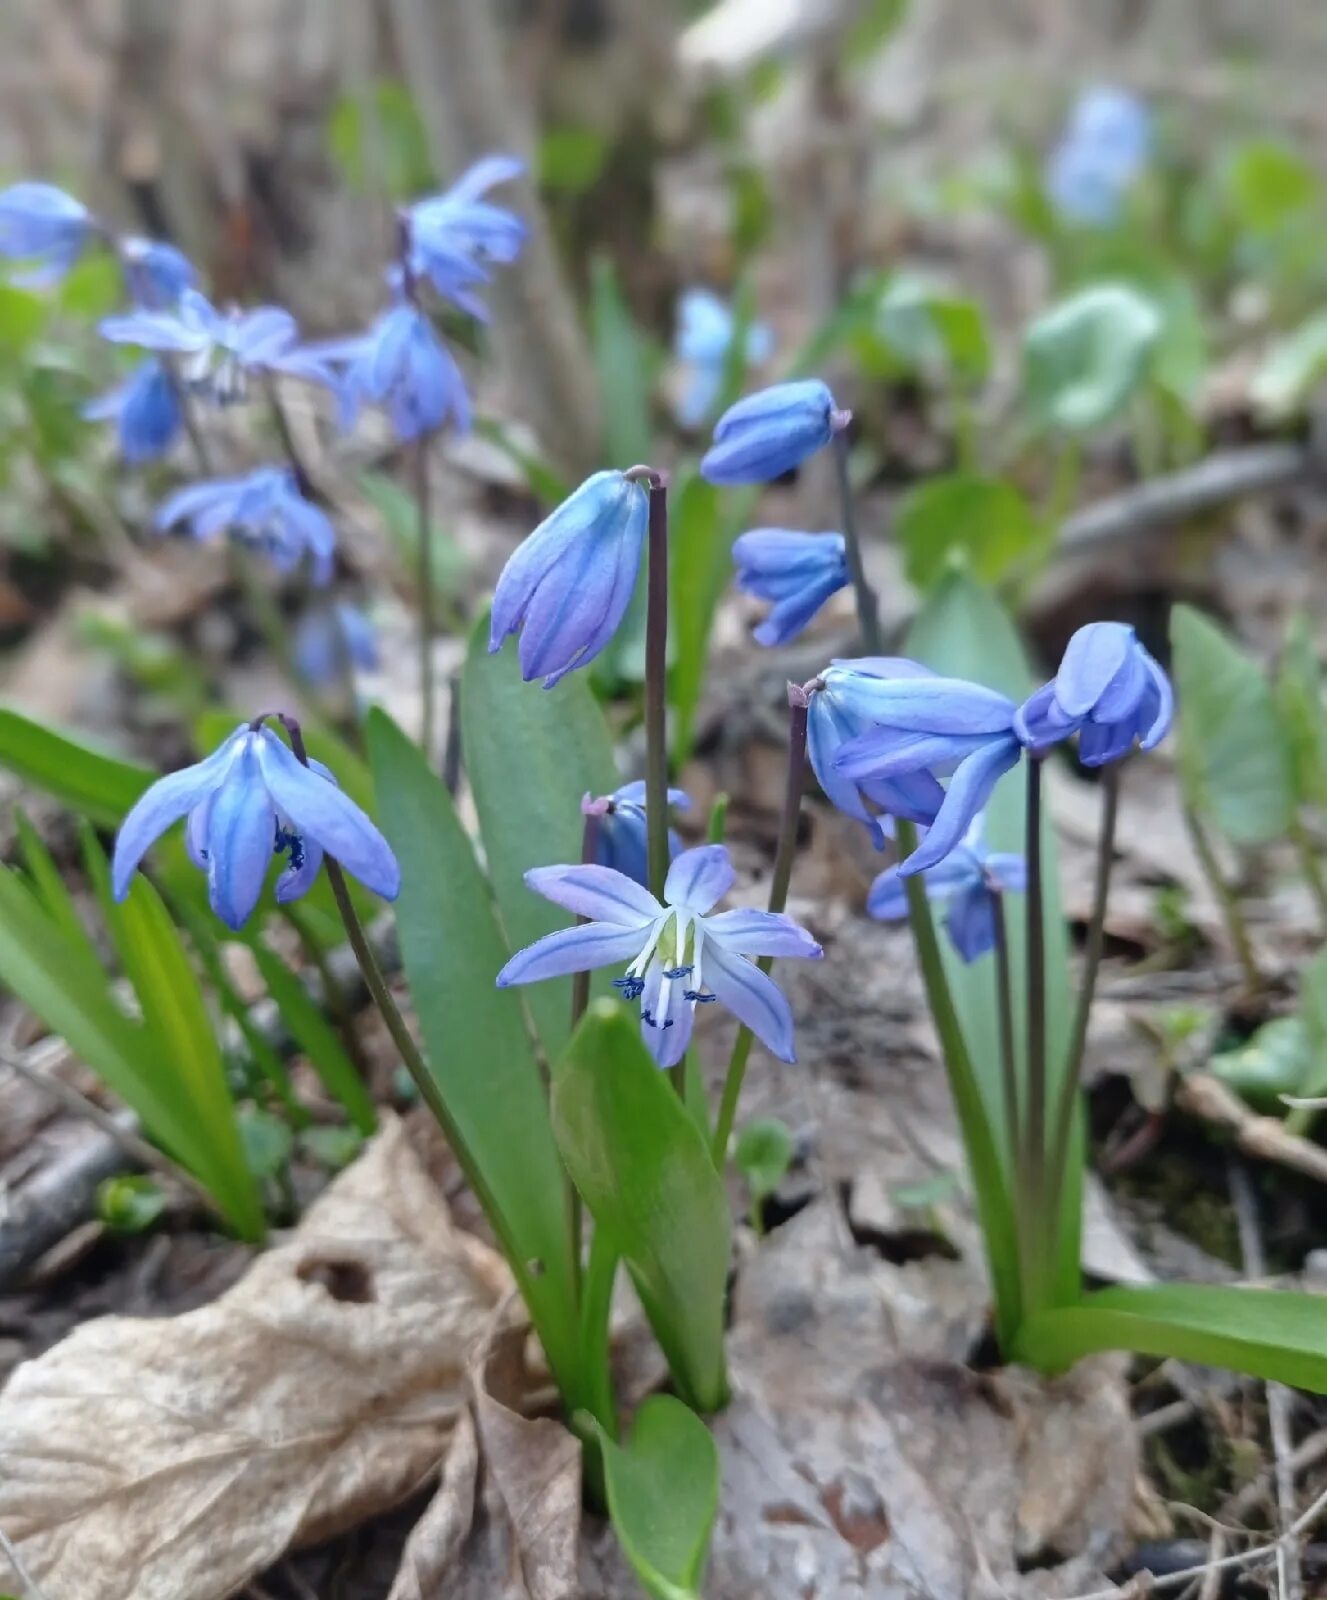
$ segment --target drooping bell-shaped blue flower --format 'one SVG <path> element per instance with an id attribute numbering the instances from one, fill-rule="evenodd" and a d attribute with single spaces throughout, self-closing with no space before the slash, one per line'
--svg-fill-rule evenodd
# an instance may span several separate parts
<path id="1" fill-rule="evenodd" d="M 478 159 L 445 193 L 418 201 L 405 209 L 404 218 L 408 231 L 410 272 L 429 281 L 438 294 L 486 320 L 488 310 L 469 290 L 488 279 L 487 264 L 514 262 L 528 235 L 528 225 L 515 213 L 484 198 L 489 189 L 519 177 L 525 170 L 524 163 L 515 157 L 497 154 Z"/>
<path id="2" fill-rule="evenodd" d="M 347 668 L 358 668 L 368 672 L 376 671 L 380 664 L 378 641 L 372 622 L 360 608 L 344 600 L 328 605 L 320 605 L 306 611 L 296 629 L 294 643 L 294 663 L 303 678 L 316 686 L 325 687 L 338 683 Z"/>
<path id="3" fill-rule="evenodd" d="M 41 287 L 57 282 L 72 268 L 85 247 L 99 230 L 96 219 L 86 206 L 54 185 L 26 180 L 0 191 L 0 257 L 31 264 L 22 271 L 11 275 L 11 281 L 26 287 Z"/>
<path id="4" fill-rule="evenodd" d="M 390 901 L 399 893 L 400 871 L 390 847 L 367 815 L 339 789 L 331 772 L 319 762 L 304 766 L 270 728 L 240 725 L 209 758 L 153 783 L 128 813 L 116 839 L 111 872 L 114 897 L 124 900 L 134 872 L 151 845 L 178 820 L 187 816 L 186 841 L 191 860 L 206 872 L 210 903 L 217 916 L 232 929 L 240 929 L 256 908 L 273 855 L 287 855 L 288 863 L 276 882 L 276 899 L 283 904 L 299 898 L 312 886 L 326 854 L 370 889 Z"/>
<path id="5" fill-rule="evenodd" d="M 334 344 L 313 347 L 314 354 L 333 363 L 346 363 L 342 389 L 342 426 L 352 427 L 361 405 L 367 402 L 384 408 L 399 441 L 412 441 L 433 432 L 449 420 L 457 433 L 467 433 L 471 419 L 470 403 L 461 371 L 425 313 L 405 299 L 379 318 L 367 334 Z"/>
<path id="6" fill-rule="evenodd" d="M 1016 706 L 1007 697 L 976 683 L 916 673 L 886 677 L 860 672 L 846 674 L 839 694 L 849 711 L 865 729 L 840 746 L 832 761 L 839 778 L 855 784 L 925 779 L 936 785 L 942 776 L 950 779 L 923 841 L 900 869 L 908 876 L 942 861 L 956 846 L 989 798 L 999 778 L 1017 763 L 1022 749 L 1013 729 Z"/>
<path id="7" fill-rule="evenodd" d="M 264 467 L 238 478 L 209 480 L 177 490 L 162 503 L 154 517 L 154 527 L 163 532 L 183 523 L 195 539 L 206 540 L 225 532 L 265 554 L 281 572 L 293 571 L 307 553 L 311 561 L 311 574 L 315 583 L 325 583 L 331 577 L 336 535 L 327 514 L 301 494 L 292 471 L 284 468 Z"/>
<path id="8" fill-rule="evenodd" d="M 183 430 L 183 416 L 175 381 L 160 361 L 152 357 L 143 361 L 128 379 L 83 407 L 83 415 L 87 420 L 115 422 L 121 457 L 128 463 L 137 464 L 165 455 Z"/>
<path id="9" fill-rule="evenodd" d="M 719 399 L 736 329 L 735 319 L 729 306 L 708 288 L 689 288 L 678 299 L 674 349 L 675 358 L 683 370 L 685 381 L 675 408 L 676 421 L 684 428 L 696 428 L 708 417 Z M 754 322 L 746 329 L 744 359 L 745 366 L 757 366 L 769 359 L 773 349 L 773 337 L 766 324 Z"/>
<path id="10" fill-rule="evenodd" d="M 888 778 L 852 778 L 843 773 L 836 762 L 840 750 L 872 727 L 871 717 L 863 711 L 859 678 L 886 680 L 901 676 L 931 676 L 928 669 L 906 658 L 879 658 L 834 661 L 820 676 L 808 706 L 807 749 L 814 772 L 828 799 L 841 811 L 864 824 L 878 850 L 892 834 L 892 817 L 929 825 L 944 800 L 944 790 L 937 780 L 925 770 Z"/>
<path id="11" fill-rule="evenodd" d="M 132 298 L 140 308 L 148 310 L 169 310 L 175 307 L 185 292 L 196 287 L 197 275 L 193 265 L 181 251 L 168 243 L 134 236 L 119 241 L 119 253 L 127 287 Z"/>
<path id="12" fill-rule="evenodd" d="M 1026 890 L 1026 863 L 1021 855 L 987 851 L 984 842 L 983 818 L 979 815 L 971 824 L 962 842 L 940 861 L 922 871 L 921 878 L 928 898 L 946 907 L 946 929 L 956 950 L 964 962 L 973 962 L 995 945 L 995 895 Z M 905 878 L 896 864 L 878 875 L 868 893 L 867 911 L 876 920 L 893 921 L 908 917 Z"/>
<path id="13" fill-rule="evenodd" d="M 1149 110 L 1137 97 L 1118 87 L 1098 86 L 1084 92 L 1074 106 L 1064 133 L 1047 165 L 1046 188 L 1056 208 L 1067 221 L 1093 227 L 1108 226 L 1118 218 L 1124 198 L 1148 161 L 1153 136 Z"/>
<path id="14" fill-rule="evenodd" d="M 840 533 L 809 533 L 763 527 L 740 535 L 733 546 L 737 586 L 745 592 L 773 603 L 772 611 L 754 630 L 754 639 L 766 646 L 782 645 L 799 635 L 829 598 L 849 583 L 844 538 Z"/>
<path id="15" fill-rule="evenodd" d="M 491 616 L 489 649 L 496 652 L 508 636 L 520 629 L 519 654 L 522 676 L 527 682 L 542 676 L 549 689 L 571 670 L 589 664 L 610 641 L 621 622 L 633 594 L 648 523 L 648 495 L 644 486 L 617 471 L 602 471 L 591 476 L 527 537 L 507 562 L 496 586 Z"/>
<path id="16" fill-rule="evenodd" d="M 646 783 L 636 780 L 620 787 L 610 795 L 597 797 L 586 795 L 582 802 L 582 815 L 599 817 L 596 858 L 598 864 L 615 870 L 648 888 L 648 828 L 646 814 Z M 683 811 L 690 807 L 690 797 L 681 789 L 669 789 L 667 793 L 669 806 Z M 670 860 L 680 852 L 681 842 L 675 830 L 669 830 Z"/>
<path id="17" fill-rule="evenodd" d="M 727 410 L 716 423 L 712 446 L 701 461 L 701 475 L 716 485 L 737 485 L 767 482 L 788 472 L 831 441 L 850 421 L 850 413 L 838 409 L 827 386 L 817 379 L 783 383 L 745 397 Z"/>
<path id="18" fill-rule="evenodd" d="M 1102 766 L 1127 754 L 1137 742 L 1143 750 L 1152 750 L 1166 736 L 1174 715 L 1173 693 L 1166 674 L 1137 638 L 1133 627 L 1117 622 L 1097 622 L 1078 629 L 1069 642 L 1055 678 L 1034 693 L 1017 711 L 1013 729 L 1023 744 L 1037 754 L 1077 733 L 1079 760 L 1088 767 Z"/>
<path id="19" fill-rule="evenodd" d="M 513 957 L 497 976 L 497 986 L 506 987 L 626 963 L 624 975 L 613 982 L 627 1001 L 641 1001 L 641 1037 L 660 1067 L 671 1067 L 681 1060 L 691 1039 L 696 1004 L 720 1001 L 782 1061 L 795 1060 L 793 1018 L 786 996 L 752 959 L 763 956 L 818 959 L 823 953 L 819 944 L 786 914 L 742 908 L 712 915 L 712 908 L 736 879 L 724 846 L 710 845 L 684 851 L 671 863 L 662 903 L 632 878 L 600 865 L 551 866 L 525 873 L 530 889 L 588 921 L 547 935 Z"/>

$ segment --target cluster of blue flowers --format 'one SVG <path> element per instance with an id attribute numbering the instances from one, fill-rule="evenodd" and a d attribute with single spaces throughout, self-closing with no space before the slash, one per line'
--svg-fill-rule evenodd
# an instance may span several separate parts
<path id="1" fill-rule="evenodd" d="M 1117 87 L 1099 86 L 1085 91 L 1074 104 L 1066 129 L 1050 157 L 1046 172 L 1046 189 L 1058 212 L 1069 222 L 1090 227 L 1107 227 L 1118 219 L 1126 196 L 1148 163 L 1152 144 L 1152 119 L 1146 106 L 1131 93 Z"/>

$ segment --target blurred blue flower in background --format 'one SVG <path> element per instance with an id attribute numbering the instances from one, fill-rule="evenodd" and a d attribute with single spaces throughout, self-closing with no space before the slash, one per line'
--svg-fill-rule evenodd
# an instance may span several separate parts
<path id="1" fill-rule="evenodd" d="M 1026 864 L 1023 856 L 987 851 L 984 842 L 983 817 L 976 817 L 961 843 L 946 857 L 920 874 L 928 898 L 946 906 L 946 928 L 957 952 L 966 963 L 974 961 L 993 947 L 996 939 L 995 895 L 1007 892 L 1023 893 L 1026 889 Z M 905 878 L 896 864 L 878 875 L 868 893 L 867 911 L 879 921 L 896 921 L 908 917 Z"/>
<path id="2" fill-rule="evenodd" d="M 1152 116 L 1144 103 L 1124 89 L 1101 85 L 1084 91 L 1075 103 L 1066 128 L 1047 165 L 1046 188 L 1059 213 L 1069 221 L 1090 226 L 1108 226 L 1118 219 L 1123 199 L 1149 160 L 1152 142 Z"/>
<path id="3" fill-rule="evenodd" d="M 154 782 L 129 811 L 116 838 L 111 870 L 114 899 L 125 899 L 133 875 L 147 850 L 171 825 L 187 815 L 186 843 L 191 860 L 206 872 L 211 908 L 227 926 L 238 931 L 256 908 L 273 855 L 289 856 L 275 888 L 277 903 L 286 904 L 309 891 L 327 854 L 374 892 L 391 901 L 399 893 L 400 870 L 389 845 L 365 813 L 341 792 L 331 771 L 316 761 L 305 767 L 271 729 L 242 723 L 209 758 Z"/>
<path id="4" fill-rule="evenodd" d="M 73 266 L 87 243 L 100 231 L 96 218 L 81 202 L 51 184 L 24 181 L 0 191 L 0 256 L 31 264 L 22 271 L 11 275 L 11 281 L 25 287 L 42 287 L 59 281 Z"/>
<path id="5" fill-rule="evenodd" d="M 544 688 L 552 688 L 565 674 L 592 661 L 613 637 L 632 599 L 648 524 L 648 495 L 645 487 L 617 471 L 602 471 L 589 477 L 524 540 L 507 562 L 495 588 L 491 615 L 489 652 L 497 651 L 508 636 L 520 629 L 519 654 L 522 677 L 527 681 L 544 676 Z"/>
<path id="6" fill-rule="evenodd" d="M 487 264 L 514 262 L 528 235 L 528 225 L 512 211 L 483 198 L 489 189 L 523 175 L 526 165 L 516 157 L 494 153 L 478 160 L 444 193 L 413 203 L 402 211 L 408 235 L 410 273 L 428 280 L 440 296 L 450 300 L 484 321 L 488 310 L 469 290 L 474 284 L 488 281 Z"/>
<path id="7" fill-rule="evenodd" d="M 113 421 L 116 425 L 120 454 L 127 463 L 138 464 L 167 454 L 182 430 L 183 418 L 176 382 L 158 358 L 150 357 L 141 363 L 130 377 L 83 407 L 83 417 L 93 421 Z"/>
<path id="8" fill-rule="evenodd" d="M 799 635 L 829 598 L 849 583 L 843 535 L 834 532 L 812 533 L 762 527 L 743 534 L 732 544 L 737 586 L 746 593 L 774 603 L 769 615 L 754 630 L 754 638 L 764 646 L 782 645 Z"/>
<path id="9" fill-rule="evenodd" d="M 731 308 L 715 294 L 706 288 L 689 288 L 678 299 L 674 354 L 684 371 L 684 385 L 675 408 L 676 419 L 683 428 L 698 427 L 712 411 L 720 395 L 736 326 Z M 773 336 L 764 323 L 752 323 L 746 330 L 744 364 L 748 367 L 764 364 L 773 352 Z"/>
<path id="10" fill-rule="evenodd" d="M 369 618 L 360 608 L 345 600 L 307 610 L 299 621 L 294 637 L 294 660 L 300 674 L 306 681 L 324 688 L 341 681 L 347 668 L 375 672 L 381 663 L 376 632 Z"/>
<path id="11" fill-rule="evenodd" d="M 468 432 L 471 420 L 470 403 L 461 371 L 425 313 L 406 300 L 384 313 L 365 335 L 309 348 L 311 359 L 345 366 L 341 387 L 343 428 L 352 428 L 361 406 L 367 402 L 385 408 L 397 438 L 403 442 L 418 439 L 438 429 L 449 418 L 458 433 Z"/>
<path id="12" fill-rule="evenodd" d="M 306 554 L 310 557 L 312 581 L 322 584 L 331 577 L 336 535 L 327 514 L 300 494 L 293 472 L 286 468 L 262 467 L 242 477 L 210 480 L 179 489 L 166 498 L 155 514 L 154 527 L 164 532 L 183 522 L 193 537 L 204 541 L 225 532 L 266 555 L 282 573 L 294 570 Z"/>
<path id="13" fill-rule="evenodd" d="M 600 817 L 597 837 L 596 862 L 619 872 L 648 888 L 648 833 L 646 811 L 646 784 L 639 780 L 620 787 L 610 795 L 598 797 L 585 796 L 582 802 L 582 815 Z M 681 810 L 690 809 L 690 797 L 681 789 L 669 789 L 667 793 L 669 805 Z M 681 842 L 676 832 L 669 829 L 670 860 L 680 852 Z"/>
<path id="14" fill-rule="evenodd" d="M 700 463 L 701 475 L 714 485 L 729 486 L 767 482 L 788 472 L 828 443 L 850 420 L 850 413 L 838 409 L 829 388 L 820 380 L 803 380 L 776 385 L 747 396 L 725 411 L 714 427 L 713 444 Z"/>
<path id="15" fill-rule="evenodd" d="M 127 288 L 136 305 L 147 310 L 167 310 L 175 308 L 184 292 L 196 287 L 197 275 L 193 265 L 182 252 L 170 244 L 139 237 L 129 237 L 119 241 L 119 253 Z"/>

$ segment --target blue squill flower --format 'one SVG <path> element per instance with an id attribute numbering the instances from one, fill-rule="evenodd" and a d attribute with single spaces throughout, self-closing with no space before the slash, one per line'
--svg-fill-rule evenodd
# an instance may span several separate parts
<path id="1" fill-rule="evenodd" d="M 377 636 L 372 623 L 362 610 L 347 602 L 342 601 L 306 610 L 296 629 L 294 641 L 294 663 L 304 680 L 321 688 L 338 683 L 348 668 L 372 672 L 378 670 L 380 659 Z"/>
<path id="2" fill-rule="evenodd" d="M 836 533 L 810 533 L 763 527 L 743 534 L 733 543 L 737 587 L 752 595 L 774 603 L 768 617 L 754 629 L 754 637 L 761 645 L 781 645 L 799 635 L 829 598 L 849 583 L 843 535 Z"/>
<path id="3" fill-rule="evenodd" d="M 901 867 L 904 876 L 919 872 L 943 859 L 956 847 L 989 798 L 998 779 L 1018 762 L 1022 749 L 1013 729 L 1016 706 L 1007 697 L 975 683 L 929 675 L 882 677 L 859 673 L 846 675 L 840 695 L 848 708 L 867 728 L 841 746 L 832 760 L 838 775 L 851 782 L 892 781 L 926 775 L 932 780 L 949 777 L 943 798 L 920 845 Z"/>
<path id="4" fill-rule="evenodd" d="M 135 465 L 167 454 L 182 430 L 183 416 L 175 381 L 157 358 L 146 358 L 128 379 L 83 407 L 83 417 L 93 421 L 115 421 L 121 457 L 127 462 Z"/>
<path id="5" fill-rule="evenodd" d="M 878 850 L 892 834 L 892 817 L 929 825 L 944 801 L 944 790 L 935 777 L 923 769 L 887 779 L 847 777 L 835 761 L 840 749 L 872 727 L 871 718 L 861 710 L 859 678 L 888 680 L 899 676 L 931 676 L 928 669 L 906 658 L 863 658 L 834 662 L 819 677 L 808 708 L 807 749 L 814 772 L 828 799 L 841 811 L 864 824 Z"/>
<path id="6" fill-rule="evenodd" d="M 1149 159 L 1152 135 L 1151 118 L 1145 104 L 1123 89 L 1100 85 L 1083 93 L 1074 106 L 1067 127 L 1048 164 L 1046 179 L 1048 193 L 1061 215 L 1070 221 L 1090 226 L 1108 226 L 1117 219 L 1125 196 Z"/>
<path id="7" fill-rule="evenodd" d="M 1070 640 L 1055 678 L 1033 694 L 1017 712 L 1013 729 L 1022 743 L 1037 754 L 1077 733 L 1079 761 L 1093 768 L 1121 758 L 1138 742 L 1142 750 L 1151 750 L 1166 736 L 1174 716 L 1173 694 L 1165 672 L 1138 640 L 1133 627 L 1115 622 L 1098 622 L 1079 628 Z"/>
<path id="8" fill-rule="evenodd" d="M 648 496 L 645 487 L 616 471 L 602 471 L 591 476 L 528 536 L 506 563 L 495 590 L 490 624 L 490 652 L 498 650 L 508 636 L 520 629 L 519 654 L 522 676 L 527 681 L 541 676 L 549 689 L 568 672 L 591 662 L 614 636 L 633 595 L 648 523 Z"/>
<path id="9" fill-rule="evenodd" d="M 99 330 L 110 342 L 126 344 L 178 357 L 182 382 L 222 405 L 246 398 L 248 377 L 255 372 L 282 373 L 334 385 L 333 371 L 299 345 L 299 329 L 291 313 L 273 306 L 220 312 L 197 289 L 185 289 L 174 309 L 156 310 L 141 309 L 104 319 Z"/>
<path id="10" fill-rule="evenodd" d="M 153 521 L 158 531 L 166 531 L 183 522 L 195 539 L 206 540 L 225 532 L 266 555 L 281 572 L 293 571 L 306 554 L 311 558 L 313 580 L 321 585 L 330 579 L 335 545 L 335 531 L 325 512 L 300 494 L 293 472 L 284 468 L 262 467 L 242 477 L 204 481 L 175 491 L 159 506 Z"/>
<path id="11" fill-rule="evenodd" d="M 116 840 L 112 864 L 112 887 L 116 901 L 126 898 L 134 871 L 151 845 L 178 820 L 187 815 L 186 841 L 191 860 L 206 872 L 211 906 L 229 928 L 240 929 L 256 907 L 274 853 L 289 859 L 276 884 L 276 901 L 285 905 L 310 889 L 327 854 L 374 892 L 391 901 L 399 893 L 400 872 L 390 846 L 364 812 L 340 791 L 330 770 L 315 761 L 305 768 L 272 729 L 242 723 L 209 758 L 154 782 L 127 814 Z"/>
<path id="12" fill-rule="evenodd" d="M 678 300 L 674 356 L 685 372 L 685 384 L 676 406 L 676 419 L 683 428 L 695 428 L 712 412 L 721 392 L 736 327 L 730 307 L 709 289 L 693 288 L 684 291 Z M 744 361 L 746 366 L 756 366 L 768 360 L 774 346 L 771 332 L 764 323 L 752 323 L 746 331 Z"/>
<path id="13" fill-rule="evenodd" d="M 385 408 L 398 440 L 409 441 L 428 435 L 449 419 L 458 434 L 468 431 L 471 419 L 470 403 L 461 371 L 424 313 L 406 300 L 381 316 L 367 334 L 333 344 L 313 347 L 313 354 L 320 359 L 346 363 L 342 391 L 342 426 L 352 427 L 361 405 L 366 402 Z"/>
<path id="14" fill-rule="evenodd" d="M 552 866 L 526 872 L 527 886 L 562 907 L 590 921 L 547 935 L 513 957 L 497 976 L 499 988 L 625 963 L 625 974 L 613 982 L 627 1001 L 640 1000 L 642 1039 L 660 1067 L 671 1067 L 681 1060 L 690 1041 L 697 1004 L 721 1000 L 781 1061 L 795 1060 L 792 1011 L 780 988 L 749 959 L 762 956 L 820 958 L 821 946 L 787 915 L 745 908 L 711 915 L 713 905 L 732 887 L 735 875 L 723 845 L 708 845 L 683 852 L 673 861 L 665 885 L 665 905 L 629 876 L 599 865 Z"/>
<path id="15" fill-rule="evenodd" d="M 169 310 L 175 307 L 185 292 L 196 287 L 197 275 L 193 265 L 182 252 L 170 244 L 139 237 L 128 237 L 119 242 L 119 254 L 127 288 L 136 305 L 147 310 Z"/>
<path id="16" fill-rule="evenodd" d="M 21 272 L 11 275 L 11 281 L 26 287 L 41 287 L 58 281 L 72 268 L 85 246 L 100 231 L 96 218 L 82 203 L 53 185 L 31 181 L 18 183 L 0 192 L 0 257 L 32 263 Z"/>
<path id="17" fill-rule="evenodd" d="M 648 833 L 645 804 L 646 784 L 641 780 L 620 787 L 610 795 L 598 797 L 584 796 L 582 803 L 582 815 L 599 817 L 596 858 L 599 865 L 614 869 L 648 888 Z M 690 808 L 690 797 L 681 789 L 668 789 L 668 806 L 683 810 Z M 675 830 L 669 829 L 670 860 L 680 852 L 681 842 Z"/>
<path id="18" fill-rule="evenodd" d="M 486 315 L 485 308 L 466 294 L 469 286 L 487 279 L 486 264 L 515 261 L 528 235 L 528 225 L 513 212 L 484 198 L 489 189 L 523 175 L 526 166 L 516 157 L 491 154 L 474 163 L 447 191 L 405 207 L 404 220 L 408 229 L 411 273 L 429 280 L 440 295 Z"/>
<path id="19" fill-rule="evenodd" d="M 940 861 L 920 873 L 927 897 L 946 907 L 946 928 L 957 952 L 965 962 L 973 962 L 995 945 L 995 895 L 1010 892 L 1023 893 L 1026 889 L 1026 862 L 1020 855 L 987 851 L 984 843 L 982 817 L 975 818 L 962 842 Z M 899 867 L 894 865 L 878 875 L 868 894 L 867 909 L 870 915 L 880 921 L 898 921 L 908 916 L 905 881 Z"/>
<path id="20" fill-rule="evenodd" d="M 827 386 L 819 380 L 803 380 L 776 385 L 744 398 L 728 409 L 716 422 L 712 446 L 703 458 L 699 470 L 708 481 L 720 485 L 737 485 L 767 482 L 784 474 L 830 442 L 851 420 L 851 413 L 838 409 Z"/>

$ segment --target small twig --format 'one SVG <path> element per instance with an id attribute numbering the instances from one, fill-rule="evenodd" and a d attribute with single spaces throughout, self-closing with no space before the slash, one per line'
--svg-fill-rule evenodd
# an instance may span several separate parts
<path id="1" fill-rule="evenodd" d="M 1274 1486 L 1274 1471 L 1267 1468 L 1219 1507 L 1221 1517 L 1228 1522 L 1243 1523 L 1259 1503 Z M 1289 1471 L 1297 1475 L 1327 1459 L 1327 1427 L 1308 1435 L 1288 1456 Z"/>
<path id="2" fill-rule="evenodd" d="M 1227 1086 L 1207 1071 L 1195 1071 L 1180 1076 L 1175 1089 L 1175 1104 L 1177 1108 L 1230 1133 L 1241 1152 L 1257 1159 L 1273 1162 L 1323 1183 L 1327 1183 L 1327 1150 L 1307 1139 L 1288 1131 L 1280 1119 L 1255 1113 Z"/>
<path id="3" fill-rule="evenodd" d="M 24 1590 L 26 1600 L 49 1600 L 46 1595 L 24 1563 L 15 1545 L 0 1528 L 0 1551 L 8 1561 Z"/>

